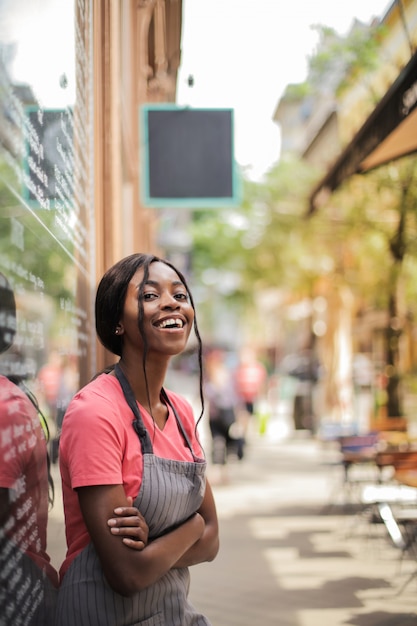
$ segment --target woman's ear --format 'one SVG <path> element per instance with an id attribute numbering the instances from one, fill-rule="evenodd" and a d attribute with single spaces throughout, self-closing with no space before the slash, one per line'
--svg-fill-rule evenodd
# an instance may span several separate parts
<path id="1" fill-rule="evenodd" d="M 119 323 L 116 327 L 115 332 L 116 335 L 121 335 L 125 332 L 124 331 L 122 324 Z"/>

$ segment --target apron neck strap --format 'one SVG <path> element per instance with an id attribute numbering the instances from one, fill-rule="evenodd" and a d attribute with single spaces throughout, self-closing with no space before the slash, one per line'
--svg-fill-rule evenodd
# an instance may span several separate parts
<path id="1" fill-rule="evenodd" d="M 162 388 L 161 396 L 166 403 L 172 410 L 176 420 L 179 429 L 186 443 L 190 450 L 195 461 L 197 457 L 194 454 L 191 442 L 176 409 L 170 400 L 164 388 Z"/>
<path id="2" fill-rule="evenodd" d="M 118 362 L 114 369 L 115 374 L 120 384 L 126 400 L 134 415 L 133 426 L 140 440 L 143 454 L 149 453 L 153 453 L 153 446 L 148 432 L 143 422 L 137 402 L 132 389 Z M 195 461 L 196 459 L 191 442 L 176 409 L 170 400 L 164 388 L 162 388 L 161 395 L 166 404 L 172 409 L 174 415 L 179 429 L 193 457 Z"/>
<path id="3" fill-rule="evenodd" d="M 133 413 L 135 418 L 133 421 L 133 427 L 139 438 L 141 445 L 143 454 L 153 453 L 153 446 L 148 432 L 143 423 L 139 408 L 132 389 L 118 362 L 114 369 L 115 374 L 121 386 L 126 401 Z"/>

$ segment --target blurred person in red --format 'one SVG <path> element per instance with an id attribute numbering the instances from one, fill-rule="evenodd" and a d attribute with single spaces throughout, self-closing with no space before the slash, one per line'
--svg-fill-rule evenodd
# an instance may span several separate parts
<path id="1" fill-rule="evenodd" d="M 256 404 L 260 398 L 264 390 L 267 379 L 267 373 L 266 369 L 256 358 L 254 351 L 249 348 L 244 348 L 241 353 L 240 360 L 235 372 L 236 386 L 237 391 L 244 404 L 246 410 L 249 415 L 254 415 Z"/>
<path id="2" fill-rule="evenodd" d="M 0 623 L 9 626 L 52 626 L 55 622 L 55 610 L 58 581 L 58 576 L 46 551 L 47 535 L 48 506 L 53 500 L 53 483 L 50 477 L 47 450 L 47 437 L 41 423 L 43 417 L 37 405 L 36 399 L 24 385 L 22 379 L 8 372 L 8 376 L 0 375 Z M 5 276 L 0 273 L 0 353 L 6 352 L 12 345 L 16 331 L 16 308 L 14 295 Z"/>
<path id="3" fill-rule="evenodd" d="M 44 405 L 47 410 L 48 417 L 54 422 L 56 422 L 57 414 L 58 393 L 62 374 L 62 358 L 58 350 L 52 350 L 47 361 L 41 368 L 38 373 L 37 378 L 38 387 L 37 396 L 39 390 L 39 396 L 42 406 Z"/>

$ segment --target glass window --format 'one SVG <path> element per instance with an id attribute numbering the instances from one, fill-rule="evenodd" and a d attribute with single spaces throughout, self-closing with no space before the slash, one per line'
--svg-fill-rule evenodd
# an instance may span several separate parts
<path id="1" fill-rule="evenodd" d="M 59 474 L 56 463 L 59 432 L 65 409 L 71 397 L 92 372 L 95 355 L 91 353 L 92 285 L 94 251 L 92 157 L 90 30 L 88 0 L 74 3 L 57 0 L 1 0 L 0 5 L 0 410 L 0 573 L 0 615 L 7 615 L 10 623 L 15 623 L 12 611 L 19 611 L 21 624 L 49 623 L 47 612 L 55 594 L 48 587 L 54 576 L 51 566 L 58 567 L 64 554 L 54 554 L 50 564 L 46 543 L 46 519 L 48 508 L 48 476 L 46 450 L 52 461 L 52 475 L 59 492 Z M 14 576 L 2 575 L 8 562 L 14 563 Z M 49 432 L 50 440 L 46 444 L 44 433 Z"/>

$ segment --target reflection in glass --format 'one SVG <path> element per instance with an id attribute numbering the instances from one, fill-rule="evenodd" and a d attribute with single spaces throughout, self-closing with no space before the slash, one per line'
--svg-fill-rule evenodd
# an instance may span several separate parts
<path id="1" fill-rule="evenodd" d="M 46 442 L 47 425 L 41 421 L 42 416 L 36 407 L 36 401 L 26 389 L 21 376 L 13 375 L 6 377 L 0 375 L 0 618 L 1 624 L 54 625 L 58 580 L 58 575 L 52 566 L 46 550 L 47 542 L 48 503 L 53 503 L 53 483 L 50 476 Z M 5 276 L 0 273 L 0 352 L 6 352 L 12 347 L 16 329 L 16 312 L 14 295 Z"/>
<path id="2" fill-rule="evenodd" d="M 29 624 L 48 624 L 48 615 L 38 613 L 49 608 L 46 582 L 56 584 L 55 571 L 60 565 L 61 554 L 47 554 L 48 474 L 45 459 L 48 451 L 55 483 L 59 484 L 57 464 L 59 435 L 66 406 L 86 375 L 91 361 L 89 340 L 92 299 L 90 295 L 93 246 L 91 183 L 91 134 L 89 127 L 90 90 L 88 84 L 91 75 L 86 46 L 89 24 L 80 17 L 85 9 L 83 2 L 74 3 L 57 0 L 0 0 L 0 269 L 3 287 L 10 287 L 16 306 L 16 316 L 0 312 L 0 326 L 13 334 L 13 343 L 0 353 L 0 463 L 12 473 L 1 472 L 1 557 L 0 570 L 10 574 L 2 578 L 0 588 L 0 625 Z M 14 592 L 19 599 L 19 614 L 13 615 Z M 54 513 L 62 507 L 60 498 L 55 498 Z M 39 412 L 28 397 L 39 403 Z M 64 522 L 60 512 L 53 518 Z M 50 431 L 49 445 L 44 433 Z M 81 13 L 76 20 L 75 7 Z M 18 562 L 21 574 L 14 567 Z"/>

